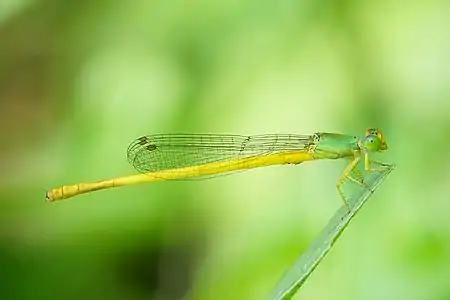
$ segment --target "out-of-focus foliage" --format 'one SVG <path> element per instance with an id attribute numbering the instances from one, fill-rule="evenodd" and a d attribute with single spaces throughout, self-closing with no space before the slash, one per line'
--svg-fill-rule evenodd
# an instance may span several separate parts
<path id="1" fill-rule="evenodd" d="M 341 204 L 334 185 L 346 162 L 315 162 L 297 166 L 269 167 L 210 180 L 157 183 L 96 192 L 59 203 L 45 203 L 45 190 L 56 186 L 135 173 L 123 155 L 129 142 L 140 135 L 164 132 L 200 132 L 253 134 L 278 132 L 308 134 L 319 130 L 363 134 L 367 127 L 380 126 L 389 144 L 389 152 L 377 158 L 398 166 L 303 287 L 296 299 L 450 299 L 450 259 L 449 184 L 448 153 L 450 138 L 450 3 L 436 0 L 420 1 L 217 1 L 195 0 L 161 1 L 8 1 L 0 2 L 0 142 L 0 299 L 263 299 L 286 270 Z"/>

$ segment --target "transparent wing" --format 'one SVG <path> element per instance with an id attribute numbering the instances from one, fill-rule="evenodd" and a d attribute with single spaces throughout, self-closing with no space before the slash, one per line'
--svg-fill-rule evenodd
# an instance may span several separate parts
<path id="1" fill-rule="evenodd" d="M 132 142 L 128 148 L 127 155 L 129 163 L 138 171 L 143 173 L 174 169 L 240 158 L 247 158 L 294 150 L 300 150 L 304 149 L 310 140 L 311 136 L 305 135 L 283 134 L 275 134 L 248 136 L 230 135 L 198 134 L 161 134 L 159 135 L 149 135 L 141 137 Z"/>

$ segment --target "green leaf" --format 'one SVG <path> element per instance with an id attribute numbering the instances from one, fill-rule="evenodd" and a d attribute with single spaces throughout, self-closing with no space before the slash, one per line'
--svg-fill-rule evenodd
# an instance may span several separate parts
<path id="1" fill-rule="evenodd" d="M 308 248 L 285 274 L 273 290 L 269 298 L 271 300 L 285 300 L 290 299 L 294 296 L 321 261 L 331 249 L 334 244 L 353 218 L 388 175 L 395 167 L 395 165 L 386 165 L 386 170 L 374 172 L 364 172 L 364 182 L 369 187 L 368 189 L 359 187 L 347 198 L 351 207 L 349 212 L 345 204 L 338 210 L 318 236 L 313 240 Z"/>

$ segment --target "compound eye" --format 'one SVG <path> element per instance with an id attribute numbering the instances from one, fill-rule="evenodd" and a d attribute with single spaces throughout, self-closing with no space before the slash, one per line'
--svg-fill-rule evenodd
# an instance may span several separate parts
<path id="1" fill-rule="evenodd" d="M 379 151 L 380 149 L 380 141 L 376 136 L 372 135 L 371 135 L 367 137 L 365 141 L 365 147 L 368 151 L 373 152 Z"/>

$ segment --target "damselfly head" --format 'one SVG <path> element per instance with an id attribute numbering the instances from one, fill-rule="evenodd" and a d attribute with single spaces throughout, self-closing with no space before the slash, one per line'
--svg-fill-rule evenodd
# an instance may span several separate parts
<path id="1" fill-rule="evenodd" d="M 382 132 L 378 129 L 371 128 L 366 131 L 364 142 L 364 145 L 365 149 L 371 152 L 386 151 L 388 148 L 386 141 L 383 136 Z"/>

